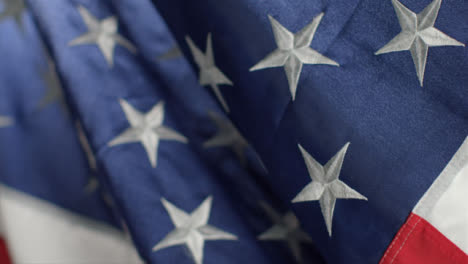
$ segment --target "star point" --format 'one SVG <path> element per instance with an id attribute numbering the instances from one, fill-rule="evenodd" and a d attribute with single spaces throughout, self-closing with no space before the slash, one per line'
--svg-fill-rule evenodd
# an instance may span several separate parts
<path id="1" fill-rule="evenodd" d="M 204 142 L 203 146 L 206 148 L 213 147 L 223 147 L 227 146 L 231 148 L 238 158 L 241 164 L 245 165 L 246 161 L 245 151 L 249 145 L 245 139 L 230 121 L 222 117 L 218 114 L 214 112 L 208 112 L 210 119 L 214 122 L 218 129 L 217 133 L 211 138 Z"/>
<path id="2" fill-rule="evenodd" d="M 7 127 L 13 125 L 14 121 L 13 119 L 7 116 L 0 116 L 0 128 L 5 127 Z"/>
<path id="3" fill-rule="evenodd" d="M 79 6 L 78 10 L 88 29 L 88 32 L 74 39 L 67 44 L 70 46 L 89 44 L 96 44 L 102 53 L 110 67 L 113 67 L 114 61 L 114 52 L 116 44 L 118 44 L 124 47 L 133 53 L 137 52 L 136 47 L 128 40 L 118 33 L 118 21 L 116 17 L 112 16 L 99 20 L 95 17 L 83 6 Z"/>
<path id="4" fill-rule="evenodd" d="M 184 143 L 188 142 L 187 138 L 175 131 L 163 125 L 163 121 L 165 112 L 164 107 L 164 101 L 161 101 L 154 106 L 151 110 L 144 114 L 137 110 L 126 101 L 120 98 L 120 104 L 130 125 L 130 127 L 125 130 L 119 135 L 113 139 L 108 144 L 109 148 L 117 145 L 130 143 L 139 142 L 143 145 L 152 166 L 155 168 L 157 164 L 157 153 L 160 140 L 175 140 Z"/>
<path id="5" fill-rule="evenodd" d="M 81 122 L 78 119 L 75 123 L 75 126 L 78 136 L 79 141 L 83 151 L 86 156 L 90 173 L 87 184 L 85 187 L 85 193 L 94 193 L 98 188 L 100 184 L 97 175 L 98 168 L 96 158 L 92 149 Z"/>
<path id="6" fill-rule="evenodd" d="M 174 45 L 174 46 L 161 55 L 157 57 L 157 60 L 163 61 L 168 60 L 174 59 L 178 58 L 183 57 L 182 51 L 180 49 L 177 45 Z"/>
<path id="7" fill-rule="evenodd" d="M 377 55 L 393 52 L 406 51 L 410 51 L 421 88 L 423 85 L 424 75 L 427 62 L 428 51 L 430 47 L 445 46 L 465 46 L 465 45 L 442 32 L 434 27 L 441 4 L 441 0 L 433 0 L 424 10 L 417 14 L 409 9 L 397 0 L 392 0 L 393 5 L 402 31 L 384 46 L 374 53 Z"/>
<path id="8" fill-rule="evenodd" d="M 4 4 L 3 10 L 0 13 L 0 21 L 1 21 L 10 17 L 12 17 L 15 21 L 17 25 L 22 29 L 20 30 L 24 30 L 23 14 L 26 8 L 26 6 L 24 2 L 24 0 L 3 0 Z"/>
<path id="9" fill-rule="evenodd" d="M 97 177 L 92 176 L 94 177 L 89 177 L 88 181 L 84 189 L 85 193 L 91 194 L 92 193 L 97 192 L 95 191 L 99 188 L 99 184 L 100 185 L 98 180 Z"/>
<path id="10" fill-rule="evenodd" d="M 179 245 L 184 245 L 188 247 L 196 264 L 203 264 L 203 251 L 205 241 L 212 240 L 237 240 L 236 236 L 221 230 L 208 224 L 210 214 L 212 205 L 212 196 L 209 196 L 190 214 L 178 208 L 164 198 L 160 198 L 162 203 L 169 215 L 175 227 L 175 229 L 168 234 L 158 243 L 153 247 L 153 251 L 157 251 L 169 247 Z"/>
<path id="11" fill-rule="evenodd" d="M 311 22 L 298 32 L 294 34 L 284 27 L 275 19 L 270 15 L 268 15 L 273 32 L 277 48 L 258 63 L 250 68 L 250 72 L 258 70 L 275 67 L 284 67 L 292 99 L 294 102 L 296 95 L 297 87 L 303 64 L 321 64 L 335 66 L 340 66 L 337 62 L 321 54 L 310 47 L 312 41 L 314 37 L 319 24 L 325 13 L 320 13 Z"/>
<path id="12" fill-rule="evenodd" d="M 46 93 L 42 98 L 38 104 L 38 109 L 42 110 L 49 105 L 54 103 L 59 102 L 62 109 L 63 109 L 64 113 L 68 114 L 68 106 L 64 97 L 61 83 L 57 73 L 55 63 L 49 58 L 47 58 L 47 62 L 48 68 L 47 70 L 43 71 L 41 76 L 47 88 Z"/>
<path id="13" fill-rule="evenodd" d="M 319 201 L 321 209 L 329 235 L 330 237 L 332 234 L 332 222 L 336 200 L 339 199 L 357 199 L 366 200 L 368 199 L 344 183 L 339 178 L 344 158 L 350 143 L 348 142 L 323 166 L 318 162 L 300 145 L 298 146 L 305 162 L 310 178 L 313 180 L 300 191 L 292 201 L 294 203 L 312 201 Z"/>
<path id="14" fill-rule="evenodd" d="M 82 148 L 84 152 L 85 152 L 89 167 L 93 172 L 97 171 L 97 162 L 94 154 L 81 122 L 77 120 L 75 123 L 75 127 L 77 132 L 79 141 Z"/>
<path id="15" fill-rule="evenodd" d="M 218 86 L 219 85 L 233 85 L 232 81 L 226 77 L 224 73 L 215 65 L 213 50 L 212 45 L 211 33 L 209 33 L 207 37 L 206 52 L 204 53 L 198 48 L 189 36 L 185 37 L 187 43 L 193 56 L 195 62 L 198 66 L 200 70 L 199 77 L 199 82 L 201 86 L 209 85 L 212 89 L 215 95 L 222 106 L 226 112 L 230 112 L 229 107 L 222 94 Z"/>
<path id="16" fill-rule="evenodd" d="M 269 205 L 264 202 L 261 202 L 261 206 L 265 211 L 274 224 L 271 228 L 267 230 L 258 236 L 258 240 L 273 241 L 284 241 L 286 242 L 294 257 L 298 263 L 302 263 L 303 260 L 300 247 L 300 243 L 311 243 L 312 240 L 308 234 L 303 231 L 300 227 L 300 223 L 296 216 L 291 212 L 289 212 L 282 216 L 277 212 Z"/>

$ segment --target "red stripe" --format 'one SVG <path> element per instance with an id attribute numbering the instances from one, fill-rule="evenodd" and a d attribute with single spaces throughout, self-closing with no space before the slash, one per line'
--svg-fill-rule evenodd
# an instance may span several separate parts
<path id="1" fill-rule="evenodd" d="M 6 243 L 0 237 L 0 264 L 10 264 L 12 263 L 10 259 L 6 245 Z"/>
<path id="2" fill-rule="evenodd" d="M 412 213 L 395 237 L 393 241 L 382 258 L 379 264 L 468 264 L 468 256 L 427 221 L 417 215 Z"/>

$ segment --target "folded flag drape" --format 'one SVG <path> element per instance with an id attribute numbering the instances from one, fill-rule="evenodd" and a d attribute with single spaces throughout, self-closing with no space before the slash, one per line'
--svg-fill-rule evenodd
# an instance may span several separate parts
<path id="1" fill-rule="evenodd" d="M 468 264 L 467 164 L 468 50 L 464 47 L 468 40 L 468 1 L 358 0 L 298 1 L 220 0 L 193 1 L 183 0 L 0 0 L 0 180 L 4 185 L 74 214 L 97 221 L 122 234 L 123 241 L 103 239 L 109 247 L 124 248 L 132 261 L 150 263 L 299 263 Z M 142 260 L 136 258 L 129 244 L 131 240 Z"/>

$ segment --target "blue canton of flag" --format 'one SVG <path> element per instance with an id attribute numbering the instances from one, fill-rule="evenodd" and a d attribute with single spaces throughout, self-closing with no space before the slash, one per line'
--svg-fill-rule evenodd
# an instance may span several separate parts
<path id="1" fill-rule="evenodd" d="M 468 52 L 464 44 L 468 42 L 468 2 L 463 0 L 392 0 L 266 1 L 250 0 L 198 1 L 176 0 L 0 0 L 0 226 L 0 263 L 28 263 L 32 261 L 71 263 L 197 263 L 295 263 L 468 264 L 468 220 L 466 203 L 468 183 L 467 136 Z M 61 251 L 53 241 L 53 235 L 42 241 L 64 254 L 49 253 L 32 242 L 29 253 L 21 246 L 39 236 L 33 227 L 46 222 L 42 219 L 54 219 L 57 237 L 69 236 Z M 27 230 L 14 220 L 30 215 L 33 223 Z M 73 241 L 87 240 L 91 249 L 79 251 Z M 68 236 L 70 222 L 77 230 Z M 2 236 L 10 253 L 3 250 Z"/>

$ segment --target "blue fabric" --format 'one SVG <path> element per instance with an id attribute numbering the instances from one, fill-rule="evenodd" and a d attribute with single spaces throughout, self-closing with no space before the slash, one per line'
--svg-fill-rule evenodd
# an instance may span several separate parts
<path id="1" fill-rule="evenodd" d="M 102 198 L 104 191 L 100 188 L 91 193 L 85 191 L 88 181 L 94 175 L 89 168 L 84 154 L 79 143 L 73 119 L 61 106 L 59 100 L 44 104 L 47 88 L 43 75 L 49 71 L 47 60 L 47 54 L 42 44 L 41 37 L 28 11 L 23 14 L 23 29 L 11 19 L 0 22 L 0 115 L 10 117 L 14 123 L 8 127 L 0 128 L 0 178 L 1 182 L 18 190 L 52 202 L 58 205 L 108 223 L 117 226 L 112 211 L 104 202 Z M 0 3 L 0 11 L 4 7 Z"/>
<path id="2" fill-rule="evenodd" d="M 155 58 L 172 48 L 175 43 L 163 21 L 150 2 L 121 1 L 117 3 L 88 1 L 66 2 L 65 1 L 30 1 L 37 23 L 57 64 L 73 114 L 83 122 L 103 173 L 104 185 L 108 187 L 140 253 L 150 263 L 166 262 L 177 263 L 193 263 L 186 249 L 180 246 L 152 252 L 152 248 L 174 227 L 160 200 L 162 196 L 187 212 L 191 212 L 210 194 L 214 200 L 209 223 L 239 237 L 239 241 L 214 241 L 205 243 L 204 263 L 237 263 L 241 262 L 272 263 L 283 263 L 291 261 L 292 257 L 285 245 L 280 243 L 258 241 L 257 236 L 273 225 L 259 205 L 259 201 L 266 201 L 282 213 L 287 211 L 283 201 L 275 201 L 270 189 L 258 183 L 258 178 L 264 171 L 251 149 L 247 153 L 252 159 L 246 172 L 229 149 L 222 148 L 206 149 L 201 145 L 216 132 L 216 128 L 208 116 L 209 111 L 214 110 L 222 114 L 220 108 L 208 90 L 198 85 L 196 73 L 184 58 L 158 62 Z M 118 102 L 121 97 L 141 111 L 146 112 L 160 100 L 164 100 L 166 112 L 164 124 L 185 135 L 190 141 L 189 145 L 161 140 L 158 151 L 158 165 L 156 169 L 151 167 L 143 147 L 139 144 L 129 144 L 108 148 L 107 143 L 127 127 L 128 123 Z M 132 41 L 139 49 L 135 56 L 120 46 L 115 49 L 115 65 L 111 70 L 96 46 L 78 46 L 70 48 L 67 43 L 88 30 L 77 10 L 79 4 L 84 6 L 94 15 L 100 19 L 116 14 L 120 21 L 119 32 Z M 316 263 L 322 263 L 320 255 L 309 245 L 303 245 L 304 256 Z"/>
<path id="3" fill-rule="evenodd" d="M 232 118 L 238 126 L 245 129 L 245 133 L 262 157 L 269 171 L 268 182 L 279 198 L 289 202 L 310 180 L 296 144 L 301 144 L 323 165 L 347 142 L 351 143 L 339 178 L 368 198 L 368 203 L 357 200 L 337 200 L 333 222 L 333 237 L 329 238 L 317 202 L 292 205 L 329 263 L 377 263 L 394 236 L 418 200 L 438 175 L 467 135 L 468 127 L 466 120 L 468 69 L 466 62 L 468 51 L 460 47 L 430 48 L 424 87 L 420 88 L 410 53 L 402 52 L 374 56 L 375 52 L 401 31 L 391 1 L 350 1 L 346 0 L 326 1 L 266 1 L 244 0 L 221 1 L 209 0 L 204 2 L 177 0 L 170 1 L 154 0 L 176 37 L 181 41 L 184 35 L 189 35 L 198 43 L 203 43 L 206 32 L 212 32 L 216 63 L 233 81 L 236 87 L 223 89 L 232 111 Z M 286 77 L 281 67 L 248 73 L 248 69 L 276 48 L 267 14 L 271 15 L 293 33 L 301 29 L 321 12 L 325 13 L 310 47 L 341 64 L 339 68 L 317 65 L 304 65 L 299 83 L 295 101 L 291 103 Z M 463 43 L 468 41 L 466 14 L 468 6 L 466 1 L 443 2 L 435 27 Z M 419 12 L 432 1 L 401 1 L 412 10 Z"/>
<path id="4" fill-rule="evenodd" d="M 148 263 L 194 263 L 185 248 L 177 246 L 155 252 L 151 250 L 174 226 L 160 201 L 162 197 L 189 213 L 208 196 L 213 195 L 210 224 L 238 236 L 239 241 L 210 241 L 205 244 L 204 263 L 292 263 L 294 259 L 285 244 L 257 240 L 257 236 L 273 225 L 259 205 L 259 201 L 265 201 L 282 213 L 293 209 L 304 228 L 314 241 L 313 245 L 301 245 L 307 263 L 378 263 L 386 248 L 417 202 L 450 159 L 468 133 L 467 113 L 468 83 L 467 49 L 462 47 L 430 47 L 423 88 L 419 84 L 409 51 L 375 56 L 375 52 L 394 37 L 400 29 L 391 1 L 357 0 L 304 1 L 212 0 L 199 1 L 179 0 L 122 0 L 104 1 L 82 0 L 30 0 L 24 35 L 10 19 L 0 24 L 0 48 L 0 115 L 11 115 L 16 121 L 14 126 L 0 129 L 1 180 L 7 184 L 87 215 L 112 223 L 126 222 L 139 252 Z M 207 114 L 209 110 L 224 113 L 209 88 L 198 85 L 198 69 L 184 39 L 187 34 L 202 51 L 211 31 L 216 64 L 235 85 L 220 88 L 231 110 L 228 116 L 253 147 L 247 150 L 248 163 L 244 168 L 228 148 L 204 148 L 203 143 L 217 131 Z M 310 47 L 339 63 L 340 67 L 304 64 L 295 101 L 291 101 L 286 77 L 281 67 L 249 72 L 249 68 L 277 47 L 267 15 L 271 15 L 292 32 L 300 30 L 321 12 L 325 13 Z M 320 163 L 324 164 L 347 142 L 351 142 L 339 178 L 369 200 L 337 200 L 333 221 L 333 236 L 328 236 L 318 202 L 294 204 L 290 202 L 310 180 L 302 157 L 297 147 L 298 142 Z M 123 98 L 143 113 L 163 99 L 166 103 L 165 124 L 189 138 L 189 144 L 161 140 L 158 151 L 158 166 L 152 169 L 143 147 L 137 143 L 108 147 L 107 143 L 129 126 L 118 100 Z M 116 46 L 113 67 L 109 67 L 96 45 L 69 46 L 68 42 L 88 31 L 77 9 L 81 4 L 99 19 L 114 15 L 119 19 L 119 32 L 137 47 L 139 53 L 133 54 L 121 46 Z M 56 64 L 70 111 L 70 118 L 66 117 L 57 104 L 38 112 L 32 111 L 46 90 L 35 65 L 46 66 L 40 38 Z M 463 43 L 468 43 L 468 2 L 461 0 L 443 1 L 435 27 Z M 82 123 L 98 161 L 101 190 L 89 197 L 82 191 L 90 173 L 84 155 L 80 148 L 73 125 L 75 118 Z M 186 56 L 168 60 L 155 59 L 177 44 Z M 418 13 L 432 1 L 403 1 L 404 5 Z M 114 201 L 114 218 L 100 196 L 101 191 L 110 193 Z"/>

